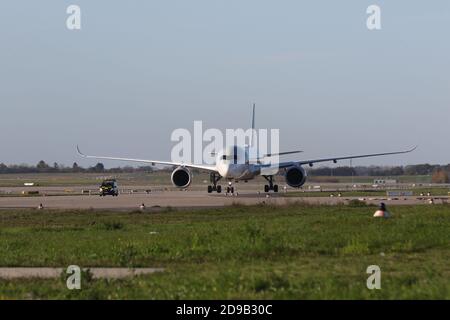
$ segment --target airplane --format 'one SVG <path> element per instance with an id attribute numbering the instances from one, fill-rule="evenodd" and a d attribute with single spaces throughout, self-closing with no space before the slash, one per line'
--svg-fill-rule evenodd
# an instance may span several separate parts
<path id="1" fill-rule="evenodd" d="M 192 181 L 192 174 L 190 169 L 197 169 L 209 173 L 210 177 L 210 184 L 207 188 L 208 193 L 216 192 L 221 193 L 223 188 L 217 183 L 222 179 L 227 180 L 228 184 L 226 192 L 233 194 L 234 190 L 232 182 L 247 181 L 255 178 L 260 175 L 268 181 L 264 188 L 264 192 L 268 193 L 269 191 L 278 192 L 278 185 L 274 183 L 274 176 L 281 172 L 284 176 L 287 185 L 294 188 L 299 188 L 305 184 L 307 177 L 306 170 L 302 167 L 305 165 L 312 167 L 315 163 L 328 162 L 336 163 L 341 160 L 382 156 L 410 153 L 415 150 L 417 146 L 409 150 L 401 151 L 345 156 L 314 159 L 293 161 L 280 162 L 275 165 L 276 171 L 266 170 L 269 165 L 261 162 L 262 158 L 298 153 L 303 152 L 299 150 L 283 152 L 272 154 L 266 154 L 261 157 L 257 156 L 257 161 L 249 162 L 250 145 L 241 146 L 238 145 L 228 146 L 224 148 L 216 154 L 216 160 L 214 165 L 184 163 L 141 159 L 88 155 L 82 153 L 77 144 L 77 151 L 80 156 L 86 158 L 109 160 L 125 161 L 141 163 L 145 163 L 153 165 L 163 165 L 175 167 L 171 175 L 171 180 L 174 186 L 183 189 L 188 187 Z M 252 134 L 255 129 L 255 105 L 253 105 L 252 120 Z"/>

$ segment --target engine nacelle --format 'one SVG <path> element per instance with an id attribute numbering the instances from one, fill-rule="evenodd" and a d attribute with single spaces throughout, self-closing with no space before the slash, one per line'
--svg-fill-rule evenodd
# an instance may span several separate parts
<path id="1" fill-rule="evenodd" d="M 192 180 L 192 176 L 190 170 L 184 167 L 178 167 L 172 172 L 171 176 L 171 180 L 174 186 L 181 188 L 185 188 L 189 186 L 191 184 Z"/>
<path id="2" fill-rule="evenodd" d="M 306 181 L 306 179 L 307 175 L 305 170 L 300 166 L 294 166 L 287 168 L 285 174 L 286 183 L 291 187 L 298 188 L 302 186 Z"/>

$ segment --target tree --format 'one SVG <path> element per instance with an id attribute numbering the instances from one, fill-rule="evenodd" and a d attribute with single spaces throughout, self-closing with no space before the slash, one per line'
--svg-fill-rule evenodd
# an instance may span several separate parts
<path id="1" fill-rule="evenodd" d="M 8 169 L 8 168 L 4 163 L 0 163 L 0 173 L 7 173 Z"/>
<path id="2" fill-rule="evenodd" d="M 97 172 L 100 173 L 105 171 L 104 165 L 102 163 L 98 163 L 93 167 L 91 167 L 91 169 L 93 172 Z"/>
<path id="3" fill-rule="evenodd" d="M 449 183 L 450 180 L 449 177 L 448 173 L 443 169 L 439 168 L 434 171 L 432 175 L 432 183 Z"/>
<path id="4" fill-rule="evenodd" d="M 81 169 L 77 163 L 75 161 L 72 166 L 72 171 L 75 172 L 80 172 L 81 170 Z"/>
<path id="5" fill-rule="evenodd" d="M 36 167 L 37 169 L 41 171 L 44 170 L 48 169 L 49 167 L 49 166 L 45 161 L 41 160 L 42 161 L 39 161 Z"/>
<path id="6" fill-rule="evenodd" d="M 417 165 L 409 165 L 405 167 L 404 172 L 407 175 L 427 175 L 431 174 L 436 167 L 437 166 L 435 166 L 428 164 L 419 164 Z"/>

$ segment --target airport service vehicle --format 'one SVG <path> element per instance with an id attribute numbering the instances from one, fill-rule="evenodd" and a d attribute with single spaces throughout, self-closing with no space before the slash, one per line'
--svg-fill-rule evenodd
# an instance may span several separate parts
<path id="1" fill-rule="evenodd" d="M 113 196 L 118 196 L 119 192 L 117 183 L 115 179 L 109 179 L 103 181 L 99 189 L 100 196 L 112 195 Z"/>
<path id="2" fill-rule="evenodd" d="M 229 184 L 227 191 L 233 191 L 231 184 L 233 182 L 245 181 L 246 182 L 260 175 L 266 179 L 267 183 L 264 187 L 264 192 L 278 192 L 278 185 L 274 183 L 274 177 L 280 174 L 284 175 L 285 183 L 291 187 L 298 188 L 304 185 L 308 176 L 303 166 L 308 164 L 311 168 L 315 163 L 328 162 L 332 162 L 336 163 L 340 160 L 381 156 L 401 154 L 412 152 L 417 147 L 404 151 L 400 151 L 346 156 L 282 162 L 268 164 L 260 160 L 269 157 L 280 156 L 303 152 L 301 151 L 291 151 L 278 153 L 266 154 L 261 156 L 258 154 L 255 159 L 250 159 L 250 148 L 254 147 L 251 145 L 235 145 L 226 147 L 215 154 L 216 160 L 214 165 L 206 165 L 187 163 L 127 158 L 103 156 L 95 156 L 83 154 L 77 145 L 77 151 L 79 155 L 85 158 L 125 161 L 145 163 L 153 165 L 163 165 L 175 167 L 171 175 L 171 180 L 173 185 L 182 189 L 188 187 L 192 181 L 192 176 L 191 169 L 198 169 L 210 173 L 210 184 L 207 188 L 208 193 L 216 192 L 221 193 L 222 187 L 217 183 L 222 179 L 227 180 Z M 255 129 L 255 105 L 253 105 L 252 122 L 252 135 Z"/>

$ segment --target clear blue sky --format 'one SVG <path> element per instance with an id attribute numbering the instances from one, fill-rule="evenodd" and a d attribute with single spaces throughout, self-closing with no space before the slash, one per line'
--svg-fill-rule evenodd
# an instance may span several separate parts
<path id="1" fill-rule="evenodd" d="M 388 151 L 420 145 L 415 153 L 403 156 L 354 161 L 354 165 L 378 164 L 449 163 L 450 111 L 450 2 L 446 0 L 426 1 L 397 0 L 393 1 L 307 1 L 215 0 L 169 1 L 53 0 L 41 1 L 3 0 L 0 6 L 0 162 L 33 164 L 40 160 L 70 164 L 75 161 L 86 166 L 95 163 L 77 157 L 74 146 L 79 143 L 85 152 L 166 160 L 170 159 L 170 133 L 181 126 L 192 130 L 194 120 L 204 120 L 205 126 L 221 128 L 247 127 L 250 121 L 251 103 L 257 102 L 257 126 L 265 128 L 280 128 L 282 150 L 302 148 L 304 158 Z M 366 7 L 377 3 L 382 9 L 382 31 L 368 31 L 366 27 Z M 66 30 L 66 9 L 69 4 L 78 4 L 82 11 L 82 31 Z M 121 164 L 105 162 L 108 166 Z"/>

